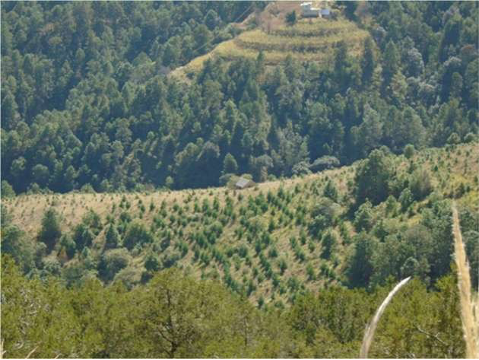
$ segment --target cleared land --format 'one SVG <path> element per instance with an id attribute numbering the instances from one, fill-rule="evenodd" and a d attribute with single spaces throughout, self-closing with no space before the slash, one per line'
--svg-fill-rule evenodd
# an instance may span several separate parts
<path id="1" fill-rule="evenodd" d="M 276 65 L 291 55 L 299 61 L 314 61 L 322 65 L 328 64 L 332 59 L 335 49 L 340 42 L 346 42 L 351 55 L 356 56 L 362 52 L 364 41 L 369 35 L 367 31 L 361 29 L 354 23 L 347 20 L 340 16 L 336 19 L 323 19 L 319 18 L 307 19 L 301 19 L 293 26 L 286 25 L 284 19 L 286 13 L 294 9 L 300 14 L 299 3 L 275 3 L 267 7 L 261 14 L 253 15 L 258 25 L 256 29 L 244 31 L 234 39 L 220 43 L 210 52 L 193 60 L 186 65 L 175 70 L 172 74 L 180 76 L 198 71 L 207 59 L 219 57 L 227 61 L 231 61 L 244 58 L 255 59 L 262 50 L 266 65 Z M 246 27 L 243 23 L 241 27 Z"/>
<path id="2" fill-rule="evenodd" d="M 87 194 L 23 195 L 3 202 L 12 217 L 12 221 L 33 238 L 38 234 L 44 212 L 52 206 L 61 215 L 63 231 L 70 232 L 91 209 L 100 216 L 103 228 L 93 242 L 92 253 L 98 260 L 104 251 L 105 233 L 109 223 L 122 224 L 125 212 L 135 221 L 143 222 L 154 236 L 155 241 L 133 251 L 133 261 L 116 275 L 133 283 L 140 280 L 146 254 L 153 252 L 164 262 L 172 263 L 199 277 L 224 278 L 226 266 L 233 281 L 246 286 L 251 282 L 252 291 L 250 296 L 253 300 L 263 296 L 267 302 L 280 299 L 286 301 L 299 287 L 313 289 L 341 280 L 345 257 L 351 246 L 350 239 L 355 233 L 351 222 L 344 218 L 343 225 L 333 227 L 339 244 L 330 258 L 322 257 L 323 246 L 320 238 L 316 238 L 307 231 L 312 220 L 311 211 L 323 197 L 323 189 L 328 179 L 332 180 L 339 190 L 338 215 L 345 214 L 352 199 L 352 188 L 356 165 L 326 171 L 305 177 L 259 184 L 255 187 L 239 191 L 226 188 L 122 194 Z M 475 145 L 462 145 L 449 149 L 427 149 L 414 156 L 413 164 L 430 172 L 435 192 L 445 197 L 456 197 L 458 203 L 479 204 L 478 178 L 479 168 L 479 148 Z M 417 222 L 420 209 L 426 205 L 427 200 L 416 203 L 408 216 L 400 215 L 398 221 L 408 223 Z M 402 156 L 394 157 L 394 166 L 398 173 L 406 174 L 411 162 Z M 79 254 L 65 262 L 66 266 L 78 264 Z M 314 268 L 314 278 L 307 271 L 307 267 Z M 55 258 L 59 254 L 54 250 L 49 256 Z M 287 267 L 281 271 L 281 263 L 286 263 Z"/>

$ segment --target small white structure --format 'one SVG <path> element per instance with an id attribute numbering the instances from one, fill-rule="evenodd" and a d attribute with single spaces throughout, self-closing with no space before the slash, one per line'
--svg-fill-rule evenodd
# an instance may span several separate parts
<path id="1" fill-rule="evenodd" d="M 302 16 L 305 17 L 320 17 L 321 15 L 321 9 L 312 7 L 312 2 L 305 2 L 301 4 Z"/>
<path id="2" fill-rule="evenodd" d="M 326 8 L 325 9 L 321 9 L 320 16 L 321 14 L 321 17 L 325 18 L 329 18 L 331 15 L 330 9 Z"/>
<path id="3" fill-rule="evenodd" d="M 327 4 L 327 2 L 323 3 L 322 8 L 314 8 L 312 4 L 312 2 L 305 2 L 301 4 L 302 16 L 306 18 L 311 17 L 315 17 L 330 18 L 331 16 L 331 11 Z"/>
<path id="4" fill-rule="evenodd" d="M 242 177 L 240 177 L 236 183 L 235 186 L 237 189 L 242 189 L 253 186 L 254 184 L 254 182 L 250 180 L 246 179 Z"/>

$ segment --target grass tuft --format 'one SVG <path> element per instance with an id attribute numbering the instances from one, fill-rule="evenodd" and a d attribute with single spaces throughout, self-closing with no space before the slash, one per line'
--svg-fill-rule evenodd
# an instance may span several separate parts
<path id="1" fill-rule="evenodd" d="M 360 358 L 367 358 L 370 346 L 372 342 L 377 325 L 388 304 L 389 304 L 394 296 L 412 277 L 408 277 L 399 282 L 388 295 L 376 312 L 371 323 L 367 326 L 360 352 Z"/>
<path id="2" fill-rule="evenodd" d="M 455 204 L 452 207 L 453 221 L 453 230 L 455 254 L 455 259 L 457 267 L 459 294 L 460 292 L 461 316 L 466 346 L 466 358 L 475 359 L 479 358 L 479 328 L 478 308 L 477 299 L 474 306 L 471 291 L 471 283 L 468 263 L 464 246 L 462 239 L 458 214 Z"/>

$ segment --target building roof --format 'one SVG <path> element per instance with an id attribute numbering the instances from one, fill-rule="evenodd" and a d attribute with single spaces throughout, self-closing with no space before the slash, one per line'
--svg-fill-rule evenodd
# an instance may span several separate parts
<path id="1" fill-rule="evenodd" d="M 330 15 L 330 9 L 322 9 L 321 12 L 322 15 Z"/>
<path id="2" fill-rule="evenodd" d="M 236 183 L 235 185 L 240 188 L 244 188 L 246 186 L 250 183 L 250 180 L 244 178 L 240 178 Z"/>

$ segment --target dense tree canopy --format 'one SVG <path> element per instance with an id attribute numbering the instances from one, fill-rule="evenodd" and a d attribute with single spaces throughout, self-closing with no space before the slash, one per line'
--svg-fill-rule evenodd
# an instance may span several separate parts
<path id="1" fill-rule="evenodd" d="M 8 358 L 20 358 L 30 356 L 37 358 L 69 357 L 96 358 L 215 358 L 301 358 L 320 357 L 324 358 L 357 357 L 365 326 L 390 286 L 379 288 L 373 293 L 336 287 L 299 296 L 291 309 L 258 309 L 213 281 L 197 281 L 176 270 L 169 270 L 158 274 L 147 284 L 128 291 L 119 283 L 104 288 L 97 280 L 88 280 L 80 288 L 68 289 L 51 278 L 44 282 L 26 279 L 22 276 L 10 257 L 2 257 L 2 336 L 4 356 Z M 374 357 L 385 357 L 391 353 L 404 357 L 412 352 L 421 357 L 464 357 L 464 350 L 459 312 L 459 299 L 453 277 L 442 278 L 437 290 L 429 291 L 417 280 L 408 285 L 393 301 L 380 324 L 371 352 Z M 438 343 L 437 338 L 445 340 Z"/>
<path id="2" fill-rule="evenodd" d="M 367 26 L 372 36 L 366 40 L 363 56 L 349 56 L 346 43 L 339 42 L 332 66 L 323 68 L 312 62 L 302 64 L 290 57 L 280 65 L 266 68 L 262 54 L 257 59 L 226 62 L 220 59 L 206 61 L 202 70 L 186 82 L 168 74 L 171 70 L 208 51 L 219 42 L 234 37 L 239 30 L 230 23 L 242 20 L 252 11 L 264 7 L 265 3 L 234 2 L 60 3 L 2 2 L 2 160 L 3 188 L 10 184 L 15 192 L 36 191 L 43 189 L 65 192 L 75 189 L 93 189 L 100 192 L 150 187 L 192 188 L 218 185 L 220 176 L 230 172 L 249 173 L 259 182 L 269 177 L 307 173 L 310 165 L 323 156 L 333 156 L 344 164 L 368 156 L 371 151 L 385 145 L 395 153 L 402 152 L 407 143 L 419 148 L 463 141 L 469 133 L 477 133 L 478 60 L 477 55 L 477 3 L 451 3 L 418 2 L 412 3 L 368 3 L 367 10 L 373 17 Z M 361 18 L 347 2 L 346 15 L 361 23 Z"/>

